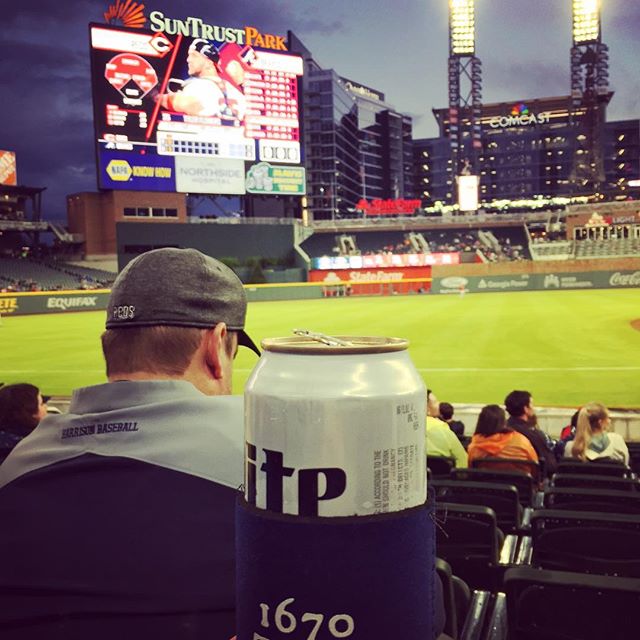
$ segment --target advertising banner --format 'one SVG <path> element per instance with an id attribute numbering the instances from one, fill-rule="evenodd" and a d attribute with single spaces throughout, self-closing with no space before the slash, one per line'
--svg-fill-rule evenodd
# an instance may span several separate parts
<path id="1" fill-rule="evenodd" d="M 367 216 L 385 216 L 414 215 L 421 207 L 421 201 L 418 199 L 413 200 L 401 199 L 389 199 L 387 200 L 375 199 L 370 202 L 363 198 L 356 204 L 355 209 Z"/>
<path id="2" fill-rule="evenodd" d="M 151 29 L 94 24 L 90 26 L 92 84 L 98 164 L 99 187 L 111 189 L 181 191 L 182 182 L 128 179 L 124 165 L 107 168 L 112 158 L 103 152 L 118 152 L 129 165 L 171 166 L 178 157 L 191 157 L 189 165 L 207 167 L 210 159 L 246 161 L 300 162 L 300 137 L 298 79 L 303 73 L 302 57 L 287 52 L 283 37 L 260 33 L 256 28 L 233 29 L 208 24 L 194 16 L 183 23 L 155 11 L 149 15 Z M 235 186 L 233 191 L 220 191 L 221 194 L 244 194 Z M 283 193 L 299 193 L 284 188 Z M 178 21 L 182 28 L 174 29 Z M 263 193 L 281 193 L 274 190 Z"/>
<path id="3" fill-rule="evenodd" d="M 250 167 L 247 173 L 246 180 L 246 188 L 247 192 L 255 194 L 272 194 L 295 195 L 304 195 L 306 191 L 306 184 L 305 171 L 304 167 L 288 166 L 280 166 L 274 167 L 264 161 Z"/>
<path id="4" fill-rule="evenodd" d="M 503 291 L 543 290 L 599 289 L 640 287 L 640 271 L 593 271 L 591 272 L 562 272 L 542 274 L 521 274 L 486 276 L 449 276 L 441 278 L 434 278 L 432 285 L 432 292 L 442 294 L 456 294 L 462 291 L 476 293 Z"/>
<path id="5" fill-rule="evenodd" d="M 100 181 L 103 188 L 114 189 L 124 189 L 154 191 L 176 191 L 176 185 L 174 161 L 174 157 L 153 155 L 135 155 L 119 152 L 100 150 Z"/>
<path id="6" fill-rule="evenodd" d="M 0 315 L 7 316 L 47 313 L 61 313 L 79 311 L 106 310 L 109 294 L 109 290 L 93 290 L 91 291 L 72 291 L 25 293 L 12 293 L 0 294 Z"/>
<path id="7" fill-rule="evenodd" d="M 245 193 L 244 161 L 240 160 L 233 160 L 213 158 L 195 158 L 188 156 L 176 156 L 175 160 L 176 182 L 177 191 L 191 193 L 241 195 Z"/>
<path id="8" fill-rule="evenodd" d="M 0 150 L 0 184 L 7 185 L 17 185 L 16 155 L 13 151 Z"/>
<path id="9" fill-rule="evenodd" d="M 475 175 L 461 175 L 456 177 L 458 196 L 458 203 L 460 211 L 477 211 L 479 204 L 479 189 L 480 177 Z"/>
<path id="10" fill-rule="evenodd" d="M 430 278 L 431 272 L 431 267 L 415 267 L 393 268 L 335 270 L 310 270 L 309 275 L 309 282 L 323 282 L 323 297 L 355 295 L 375 295 L 404 294 L 412 292 L 423 293 L 429 290 L 431 284 L 426 281 L 415 282 L 416 279 L 423 279 Z"/>
<path id="11" fill-rule="evenodd" d="M 405 268 L 356 269 L 335 271 L 317 270 L 313 270 L 309 271 L 309 282 L 316 282 L 349 281 L 354 282 L 372 282 L 388 280 L 400 281 L 404 279 L 429 278 L 431 275 L 431 267 L 407 267 Z"/>
<path id="12" fill-rule="evenodd" d="M 328 270 L 385 268 L 389 267 L 398 268 L 412 268 L 436 265 L 451 265 L 460 263 L 460 254 L 456 252 L 449 253 L 413 254 L 395 254 L 387 253 L 352 256 L 324 256 L 311 259 L 311 269 Z"/>

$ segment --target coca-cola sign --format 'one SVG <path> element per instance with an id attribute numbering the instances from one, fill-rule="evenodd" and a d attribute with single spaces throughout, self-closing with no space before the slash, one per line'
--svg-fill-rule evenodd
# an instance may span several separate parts
<path id="1" fill-rule="evenodd" d="M 616 272 L 611 275 L 609 282 L 610 286 L 619 287 L 636 287 L 640 286 L 640 271 L 634 271 L 636 272 L 624 274 L 620 272 Z"/>

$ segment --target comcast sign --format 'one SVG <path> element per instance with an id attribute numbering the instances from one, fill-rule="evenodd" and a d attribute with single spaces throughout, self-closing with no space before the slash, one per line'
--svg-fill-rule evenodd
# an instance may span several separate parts
<path id="1" fill-rule="evenodd" d="M 532 113 L 524 103 L 519 103 L 513 106 L 509 115 L 501 116 L 497 116 L 490 119 L 489 124 L 490 128 L 506 128 L 524 126 L 549 123 L 550 119 L 550 112 L 545 112 L 537 114 Z"/>

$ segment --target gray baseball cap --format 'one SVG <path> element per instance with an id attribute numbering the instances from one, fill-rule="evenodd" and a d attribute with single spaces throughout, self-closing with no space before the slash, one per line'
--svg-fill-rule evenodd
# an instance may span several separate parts
<path id="1" fill-rule="evenodd" d="M 250 348 L 260 356 L 260 351 L 244 330 L 247 304 L 246 295 L 241 281 L 233 271 L 221 262 L 194 249 L 161 248 L 149 251 L 135 258 L 121 271 L 113 284 L 107 310 L 106 329 L 165 325 L 182 327 L 209 328 L 223 321 L 228 329 L 238 333 L 238 344 Z"/>

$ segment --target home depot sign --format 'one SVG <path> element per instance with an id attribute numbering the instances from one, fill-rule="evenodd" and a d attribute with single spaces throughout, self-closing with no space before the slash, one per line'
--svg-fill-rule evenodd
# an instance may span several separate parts
<path id="1" fill-rule="evenodd" d="M 13 151 L 0 150 L 0 184 L 9 185 L 17 185 L 16 155 Z"/>

